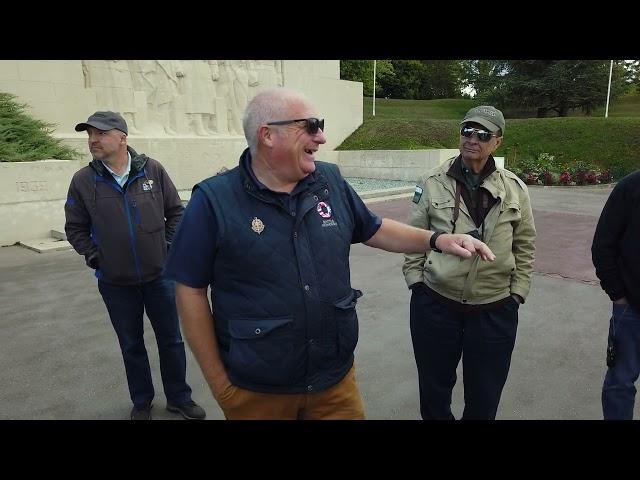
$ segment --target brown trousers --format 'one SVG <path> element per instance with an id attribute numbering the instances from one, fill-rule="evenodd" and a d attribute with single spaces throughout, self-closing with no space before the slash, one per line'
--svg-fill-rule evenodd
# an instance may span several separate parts
<path id="1" fill-rule="evenodd" d="M 230 420 L 320 420 L 328 419 L 341 420 L 364 420 L 364 405 L 356 382 L 354 365 L 340 382 L 328 389 L 319 393 L 309 394 L 270 394 L 251 391 L 230 385 L 216 398 L 226 418 Z"/>

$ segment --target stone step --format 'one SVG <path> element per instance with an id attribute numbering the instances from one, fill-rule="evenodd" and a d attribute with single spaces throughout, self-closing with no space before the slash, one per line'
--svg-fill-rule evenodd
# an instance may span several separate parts
<path id="1" fill-rule="evenodd" d="M 63 229 L 62 231 L 59 230 L 51 230 L 51 236 L 53 239 L 60 240 L 67 240 L 66 234 Z"/>
<path id="2" fill-rule="evenodd" d="M 407 193 L 399 193 L 391 195 L 383 195 L 371 198 L 362 199 L 366 205 L 376 203 L 406 198 L 410 198 L 414 195 L 413 191 L 415 187 L 412 187 L 412 191 Z"/>
<path id="3" fill-rule="evenodd" d="M 413 194 L 415 190 L 415 185 L 410 186 L 399 187 L 365 191 L 358 193 L 361 199 L 369 199 L 379 197 L 385 197 L 394 195 L 405 194 L 409 193 Z"/>
<path id="4" fill-rule="evenodd" d="M 55 251 L 69 250 L 73 248 L 68 241 L 64 240 L 60 240 L 49 238 L 43 239 L 36 239 L 24 241 L 20 241 L 19 245 L 39 253 L 45 253 Z"/>

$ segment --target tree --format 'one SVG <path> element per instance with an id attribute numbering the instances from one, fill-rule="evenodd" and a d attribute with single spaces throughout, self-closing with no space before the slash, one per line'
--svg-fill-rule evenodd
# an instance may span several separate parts
<path id="1" fill-rule="evenodd" d="M 491 92 L 500 88 L 504 72 L 506 69 L 506 61 L 502 60 L 466 60 L 461 62 L 461 82 L 464 87 L 471 88 L 478 97 L 486 96 Z"/>
<path id="2" fill-rule="evenodd" d="M 624 72 L 623 76 L 625 84 L 627 87 L 627 93 L 640 93 L 640 60 L 626 60 L 619 63 L 624 67 Z"/>
<path id="3" fill-rule="evenodd" d="M 373 60 L 340 60 L 340 78 L 346 80 L 358 81 L 363 83 L 363 96 L 373 96 Z M 388 76 L 393 76 L 393 67 L 390 60 L 376 60 L 376 96 L 381 96 L 383 93 L 382 87 L 377 83 L 379 79 Z"/>
<path id="4" fill-rule="evenodd" d="M 418 99 L 424 70 L 424 66 L 419 60 L 391 60 L 392 70 L 392 74 L 381 75 L 378 79 L 381 91 L 381 96 L 391 97 L 397 99 Z"/>
<path id="5" fill-rule="evenodd" d="M 462 62 L 457 60 L 421 60 L 422 67 L 420 78 L 420 84 L 417 98 L 422 99 L 449 98 L 457 98 L 461 97 L 462 93 L 464 70 Z"/>
<path id="6" fill-rule="evenodd" d="M 463 80 L 465 73 L 462 62 L 457 60 L 377 60 L 376 83 L 376 96 L 403 99 L 459 98 L 462 94 Z M 340 64 L 341 79 L 363 82 L 363 94 L 370 97 L 373 92 L 373 60 L 342 60 Z"/>
<path id="7" fill-rule="evenodd" d="M 472 61 L 468 66 L 469 78 L 478 93 L 478 99 L 484 103 L 490 103 L 503 108 L 536 108 L 538 117 L 545 117 L 549 111 L 555 111 L 558 116 L 564 117 L 573 109 L 580 109 L 589 116 L 596 107 L 606 104 L 610 61 L 603 60 L 497 60 L 495 61 Z M 612 80 L 611 99 L 624 92 L 623 76 L 624 68 L 620 62 L 615 62 Z"/>

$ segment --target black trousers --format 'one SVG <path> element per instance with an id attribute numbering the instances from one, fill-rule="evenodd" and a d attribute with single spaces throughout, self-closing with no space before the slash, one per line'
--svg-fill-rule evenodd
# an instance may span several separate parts
<path id="1" fill-rule="evenodd" d="M 419 380 L 421 415 L 423 419 L 455 419 L 451 411 L 452 391 L 457 380 L 456 369 L 461 357 L 463 362 L 464 408 L 462 420 L 481 419 L 495 419 L 502 391 L 507 378 L 517 330 L 519 303 L 512 298 L 488 311 L 460 312 L 436 299 L 425 289 L 418 288 L 413 290 L 410 308 L 410 327 Z"/>

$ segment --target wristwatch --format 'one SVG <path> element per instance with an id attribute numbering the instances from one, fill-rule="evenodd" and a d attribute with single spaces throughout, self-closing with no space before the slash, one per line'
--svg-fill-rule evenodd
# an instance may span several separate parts
<path id="1" fill-rule="evenodd" d="M 438 253 L 442 253 L 442 250 L 438 249 L 436 246 L 436 241 L 439 236 L 445 232 L 434 232 L 430 238 L 429 242 L 431 250 L 436 252 Z"/>

